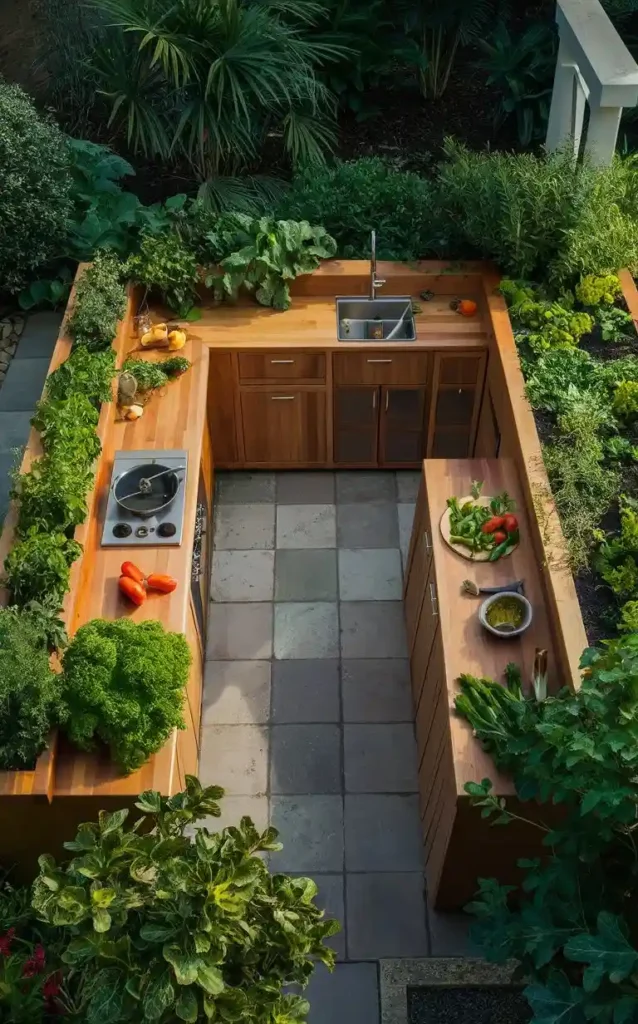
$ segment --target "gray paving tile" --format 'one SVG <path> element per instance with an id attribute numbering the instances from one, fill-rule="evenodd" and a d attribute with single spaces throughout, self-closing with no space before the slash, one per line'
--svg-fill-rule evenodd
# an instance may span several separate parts
<path id="1" fill-rule="evenodd" d="M 345 722 L 413 722 L 413 711 L 409 664 L 408 659 L 354 659 L 342 661 L 342 688 L 343 714 Z"/>
<path id="2" fill-rule="evenodd" d="M 343 873 L 335 874 L 315 874 L 312 879 L 316 882 L 319 891 L 315 899 L 315 905 L 325 911 L 325 919 L 332 919 L 338 921 L 341 927 L 340 931 L 326 941 L 326 945 L 334 949 L 337 954 L 337 960 L 344 960 L 346 956 L 346 933 L 344 895 L 344 889 L 345 881 Z"/>
<path id="3" fill-rule="evenodd" d="M 209 612 L 206 659 L 211 660 L 264 660 L 272 657 L 272 637 L 273 607 L 271 603 L 253 603 L 248 602 L 236 604 L 210 603 Z"/>
<path id="4" fill-rule="evenodd" d="M 345 796 L 345 819 L 346 871 L 422 871 L 424 867 L 424 857 L 418 795 L 357 794 Z"/>
<path id="5" fill-rule="evenodd" d="M 412 503 L 416 502 L 421 478 L 421 471 L 396 471 L 396 477 L 397 497 L 399 503 Z"/>
<path id="6" fill-rule="evenodd" d="M 339 795 L 305 795 L 301 796 L 272 796 L 270 805 L 271 823 L 279 832 L 279 839 L 284 849 L 271 855 L 270 863 L 273 870 L 281 872 L 338 872 L 343 870 L 344 852 L 343 798 Z"/>
<path id="7" fill-rule="evenodd" d="M 0 412 L 0 453 L 10 453 L 15 449 L 22 449 L 27 443 L 31 427 L 30 422 L 33 412 L 29 411 L 20 412 L 16 411 L 10 412 Z"/>
<path id="8" fill-rule="evenodd" d="M 461 913 L 444 913 L 428 908 L 428 918 L 431 948 L 431 956 L 449 956 L 460 957 L 475 956 L 477 952 L 469 938 L 469 929 L 473 919 L 469 915 Z"/>
<path id="9" fill-rule="evenodd" d="M 295 659 L 337 658 L 339 654 L 339 633 L 337 604 L 325 602 L 309 603 L 296 602 L 275 604 L 274 657 L 282 660 Z"/>
<path id="10" fill-rule="evenodd" d="M 307 1024 L 379 1024 L 380 1016 L 377 968 L 375 964 L 367 963 L 343 963 L 337 965 L 331 974 L 322 964 L 317 967 L 304 994 L 311 1006 Z"/>
<path id="11" fill-rule="evenodd" d="M 407 560 L 412 532 L 413 523 L 414 519 L 415 505 L 402 503 L 397 506 L 399 526 L 400 547 L 402 560 L 404 567 Z"/>
<path id="12" fill-rule="evenodd" d="M 407 872 L 401 873 L 383 872 L 385 873 L 346 874 L 347 939 L 348 955 L 351 959 L 373 959 L 429 956 L 426 926 L 426 912 L 424 896 L 424 878 L 421 872 Z"/>
<path id="13" fill-rule="evenodd" d="M 64 313 L 56 311 L 44 311 L 29 315 L 27 320 L 16 351 L 15 359 L 47 358 L 49 362 L 56 344 Z"/>
<path id="14" fill-rule="evenodd" d="M 272 667 L 272 722 L 279 723 L 339 722 L 340 717 L 339 684 L 339 664 L 337 660 L 322 659 L 310 660 L 274 661 Z"/>
<path id="15" fill-rule="evenodd" d="M 337 539 L 338 547 L 351 549 L 360 548 L 368 549 L 375 548 L 399 548 L 399 536 L 397 507 L 395 503 L 362 504 L 343 504 L 337 506 Z"/>
<path id="16" fill-rule="evenodd" d="M 266 550 L 274 548 L 275 522 L 275 504 L 217 504 L 215 514 L 214 545 L 216 549 L 237 550 L 255 549 Z"/>
<path id="17" fill-rule="evenodd" d="M 202 725 L 227 724 L 253 724 L 268 723 L 270 716 L 271 679 L 271 663 L 267 661 L 258 661 L 209 661 L 205 663 L 204 668 L 202 711 Z"/>
<path id="18" fill-rule="evenodd" d="M 0 411 L 33 411 L 37 402 L 41 396 L 51 358 L 34 358 L 30 359 L 13 360 L 10 365 L 2 388 L 0 392 Z"/>
<path id="19" fill-rule="evenodd" d="M 237 551 L 224 551 L 216 550 L 213 555 L 211 597 L 214 602 L 238 602 L 269 601 L 273 599 L 274 585 L 274 551 L 243 550 Z"/>
<path id="20" fill-rule="evenodd" d="M 340 606 L 341 632 L 341 653 L 343 658 L 404 658 L 408 655 L 402 601 L 391 602 L 369 601 L 367 602 L 342 602 Z"/>
<path id="21" fill-rule="evenodd" d="M 277 484 L 276 499 L 278 504 L 333 504 L 335 500 L 335 486 L 334 473 L 326 471 L 294 471 L 277 473 Z"/>
<path id="22" fill-rule="evenodd" d="M 309 505 L 298 504 L 277 506 L 276 541 L 277 548 L 296 549 L 301 548 L 312 549 L 336 547 L 336 525 L 335 506 L 331 504 L 315 504 Z"/>
<path id="23" fill-rule="evenodd" d="M 345 724 L 344 729 L 344 764 L 346 793 L 414 793 L 418 791 L 418 768 L 416 743 L 413 726 L 409 724 Z"/>
<path id="24" fill-rule="evenodd" d="M 262 833 L 269 826 L 269 802 L 267 796 L 224 796 L 220 801 L 221 817 L 215 818 L 210 816 L 203 819 L 200 824 L 205 827 L 211 832 L 217 832 L 228 826 L 238 826 L 242 818 L 246 816 L 252 820 L 256 828 Z"/>
<path id="25" fill-rule="evenodd" d="M 341 471 L 336 473 L 336 490 L 338 503 L 353 503 L 392 502 L 396 501 L 395 480 L 394 474 L 390 472 L 372 471 Z"/>
<path id="26" fill-rule="evenodd" d="M 268 733 L 265 727 L 251 725 L 221 725 L 203 727 L 202 734 L 199 768 L 199 778 L 203 785 L 221 785 L 229 796 L 257 796 L 266 794 L 268 770 Z"/>
<path id="27" fill-rule="evenodd" d="M 216 502 L 230 504 L 247 504 L 269 502 L 275 502 L 275 474 L 271 472 L 221 472 L 216 475 Z"/>
<path id="28" fill-rule="evenodd" d="M 339 549 L 339 594 L 342 601 L 382 601 L 402 600 L 402 576 L 400 551 L 396 549 Z"/>
<path id="29" fill-rule="evenodd" d="M 289 724 L 271 726 L 270 789 L 272 794 L 295 795 L 313 793 L 322 794 L 339 793 L 341 789 L 341 744 L 340 727 L 330 724 L 300 725 Z"/>
<path id="30" fill-rule="evenodd" d="M 280 550 L 276 551 L 275 572 L 275 600 L 280 601 L 336 601 L 338 596 L 337 579 L 337 554 L 335 549 L 299 549 L 297 550 Z"/>

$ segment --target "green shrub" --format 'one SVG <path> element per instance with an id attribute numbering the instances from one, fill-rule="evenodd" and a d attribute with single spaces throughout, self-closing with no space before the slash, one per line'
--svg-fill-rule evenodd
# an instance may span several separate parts
<path id="1" fill-rule="evenodd" d="M 601 304 L 612 305 L 618 296 L 622 294 L 622 290 L 619 278 L 615 273 L 607 275 L 585 275 L 575 287 L 575 297 L 585 306 L 595 307 Z"/>
<path id="2" fill-rule="evenodd" d="M 600 575 L 621 602 L 638 596 L 638 514 L 625 497 L 621 501 L 621 528 L 618 534 L 602 538 L 594 559 L 594 565 Z"/>
<path id="3" fill-rule="evenodd" d="M 306 985 L 318 960 L 332 969 L 336 955 L 323 942 L 338 930 L 337 922 L 323 920 L 324 914 L 314 903 L 318 888 L 310 879 L 271 873 L 259 853 L 281 850 L 275 828 L 259 833 L 249 818 L 218 833 L 194 824 L 219 817 L 222 788 L 210 786 L 204 789 L 194 777 L 186 776 L 186 790 L 169 798 L 151 790 L 141 794 L 136 805 L 142 815 L 133 826 L 126 823 L 129 811 L 100 812 L 98 822 L 80 825 L 75 841 L 66 844 L 74 858 L 58 866 L 50 855 L 40 857 L 40 873 L 34 884 L 33 905 L 39 917 L 64 938 L 63 960 L 86 979 L 86 1023 L 137 1024 L 142 1021 L 235 1022 L 239 1024 L 303 1024 L 310 1006 L 289 988 Z"/>
<path id="4" fill-rule="evenodd" d="M 66 328 L 74 341 L 74 346 L 86 346 L 91 352 L 110 348 L 116 335 L 118 321 L 123 317 L 126 309 L 126 295 L 124 287 L 121 282 L 123 270 L 118 258 L 107 252 L 97 253 L 91 266 L 84 271 L 77 285 L 75 304 Z"/>
<path id="5" fill-rule="evenodd" d="M 196 257 L 174 230 L 156 235 L 148 234 L 143 236 L 138 253 L 130 257 L 124 270 L 133 281 L 144 286 L 147 293 L 156 292 L 174 313 L 181 318 L 188 316 L 196 303 L 199 275 Z"/>
<path id="6" fill-rule="evenodd" d="M 614 414 L 618 419 L 626 421 L 633 421 L 638 415 L 638 382 L 632 381 L 621 381 L 616 385 L 612 405 L 612 410 Z"/>
<path id="7" fill-rule="evenodd" d="M 96 431 L 100 413 L 84 394 L 71 394 L 66 400 L 55 401 L 47 397 L 38 403 L 32 422 L 40 434 L 41 441 L 45 452 L 76 466 L 91 466 L 101 451 L 101 444 Z"/>
<path id="8" fill-rule="evenodd" d="M 41 601 L 49 596 L 57 598 L 60 606 L 69 586 L 69 578 L 70 566 L 81 553 L 82 548 L 76 541 L 68 539 L 64 534 L 40 534 L 36 527 L 32 527 L 21 540 L 13 546 L 4 563 L 5 575 L 4 581 L 11 594 L 13 603 L 20 607 L 33 600 Z"/>
<path id="9" fill-rule="evenodd" d="M 0 612 L 0 770 L 33 768 L 36 759 L 45 747 L 48 734 L 53 722 L 59 695 L 59 677 L 50 669 L 48 652 L 42 635 L 29 615 L 19 614 L 14 610 L 3 608 Z"/>
<path id="10" fill-rule="evenodd" d="M 596 322 L 600 329 L 602 340 L 614 343 L 619 343 L 630 339 L 636 335 L 633 319 L 627 311 L 614 306 L 601 305 L 594 312 Z"/>
<path id="11" fill-rule="evenodd" d="M 291 189 L 283 198 L 276 210 L 276 216 L 282 219 L 303 220 L 322 225 L 337 243 L 337 255 L 342 258 L 370 258 L 370 231 L 375 228 L 377 234 L 377 254 L 379 259 L 409 261 L 429 257 L 440 248 L 436 227 L 434 187 L 430 181 L 414 173 L 395 169 L 378 157 L 367 157 L 354 161 L 337 163 L 332 167 L 302 170 L 295 178 Z"/>
<path id="12" fill-rule="evenodd" d="M 51 261 L 64 248 L 67 221 L 71 208 L 71 179 L 65 137 L 52 122 L 38 113 L 28 96 L 18 86 L 0 82 L 0 288 L 10 292 L 18 292 L 34 272 Z"/>
<path id="13" fill-rule="evenodd" d="M 81 345 L 73 350 L 68 358 L 46 379 L 46 398 L 54 402 L 67 399 L 74 395 L 84 395 L 92 404 L 99 404 L 112 399 L 112 383 L 116 373 L 115 367 L 116 357 L 113 348 L 98 352 L 91 352 Z"/>
<path id="14" fill-rule="evenodd" d="M 534 408 L 558 414 L 564 410 L 574 395 L 593 390 L 602 391 L 597 364 L 587 352 L 572 348 L 558 348 L 543 353 L 536 361 L 527 377 L 526 389 L 529 400 Z"/>
<path id="15" fill-rule="evenodd" d="M 93 473 L 62 458 L 45 456 L 33 463 L 28 473 L 21 475 L 12 495 L 19 503 L 18 511 L 17 532 L 18 537 L 25 537 L 33 527 L 43 534 L 51 532 L 65 533 L 84 522 L 88 513 L 86 495 L 92 483 Z"/>
<path id="16" fill-rule="evenodd" d="M 183 634 L 166 632 L 158 621 L 147 621 L 137 624 L 127 619 L 108 621 L 98 619 L 87 623 L 77 631 L 64 655 L 62 689 L 62 719 L 69 738 L 80 747 L 88 749 L 99 739 L 109 746 L 113 758 L 127 774 L 139 767 L 164 744 L 175 728 L 184 728 L 182 707 L 191 658 L 189 647 Z"/>

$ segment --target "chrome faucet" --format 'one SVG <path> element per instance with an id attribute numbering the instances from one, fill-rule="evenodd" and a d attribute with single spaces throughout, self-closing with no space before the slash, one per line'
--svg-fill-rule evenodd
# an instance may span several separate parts
<path id="1" fill-rule="evenodd" d="M 373 300 L 376 298 L 376 291 L 386 283 L 385 279 L 381 279 L 377 278 L 376 267 L 377 269 L 376 252 L 376 234 L 375 230 L 372 230 L 371 235 L 371 252 L 370 275 L 370 299 Z"/>

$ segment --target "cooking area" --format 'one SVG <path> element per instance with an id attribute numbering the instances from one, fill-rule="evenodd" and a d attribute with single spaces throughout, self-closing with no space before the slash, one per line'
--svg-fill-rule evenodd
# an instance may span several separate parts
<path id="1" fill-rule="evenodd" d="M 115 452 L 111 482 L 105 514 L 102 546 L 181 544 L 184 513 L 184 494 L 188 456 L 188 451 L 153 452 L 152 458 L 147 451 Z"/>

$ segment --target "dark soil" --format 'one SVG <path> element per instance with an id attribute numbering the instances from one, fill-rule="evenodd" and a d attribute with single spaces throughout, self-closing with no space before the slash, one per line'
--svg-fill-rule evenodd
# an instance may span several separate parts
<path id="1" fill-rule="evenodd" d="M 527 1024 L 532 1018 L 532 1012 L 521 990 L 503 987 L 489 987 L 437 988 L 416 988 L 408 990 L 408 1012 L 410 1024 Z"/>

